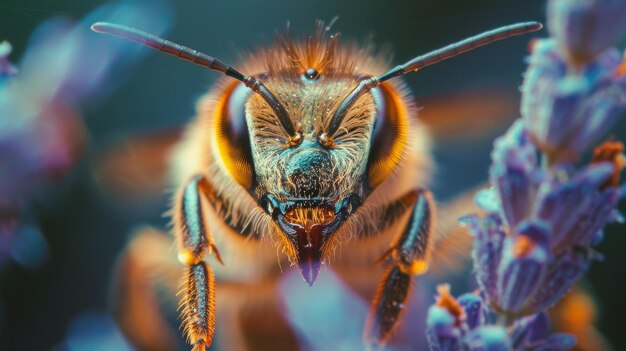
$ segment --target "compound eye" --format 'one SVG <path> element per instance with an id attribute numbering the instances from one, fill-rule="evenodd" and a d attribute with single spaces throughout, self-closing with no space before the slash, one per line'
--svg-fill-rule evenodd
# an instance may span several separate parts
<path id="1" fill-rule="evenodd" d="M 374 188 L 383 182 L 394 170 L 402 157 L 402 150 L 406 142 L 407 124 L 407 112 L 399 94 L 393 86 L 384 83 L 379 87 L 372 89 L 371 93 L 375 103 L 377 111 L 377 116 L 372 133 L 370 153 L 368 163 L 368 178 L 370 187 Z"/>
<path id="2" fill-rule="evenodd" d="M 225 166 L 231 177 L 246 189 L 250 189 L 253 181 L 253 163 L 251 151 L 250 140 L 245 115 L 245 105 L 252 93 L 253 92 L 242 83 L 235 83 L 227 88 L 223 94 L 216 108 L 216 136 L 219 153 Z"/>

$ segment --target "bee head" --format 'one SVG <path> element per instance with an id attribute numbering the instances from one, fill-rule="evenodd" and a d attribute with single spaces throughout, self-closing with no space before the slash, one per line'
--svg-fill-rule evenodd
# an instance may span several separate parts
<path id="1" fill-rule="evenodd" d="M 406 139 L 406 105 L 393 85 L 387 83 L 366 93 L 348 109 L 333 133 L 329 133 L 333 124 L 333 119 L 343 100 L 363 79 L 364 74 L 370 75 L 372 71 L 384 71 L 384 58 L 372 62 L 371 56 L 356 47 L 335 48 L 336 38 L 330 40 L 323 27 L 308 45 L 316 47 L 316 51 L 306 51 L 305 44 L 287 40 L 276 45 L 277 49 L 255 54 L 256 59 L 264 63 L 252 63 L 250 67 L 266 66 L 265 71 L 255 76 L 283 107 L 286 118 L 282 118 L 276 108 L 259 94 L 255 94 L 245 83 L 233 83 L 225 92 L 223 100 L 218 106 L 218 147 L 231 176 L 251 193 L 273 224 L 275 238 L 279 238 L 291 262 L 298 265 L 305 281 L 310 285 L 315 281 L 321 265 L 334 250 L 340 241 L 338 235 L 347 219 L 355 213 L 371 191 L 392 173 L 400 159 Z"/>
<path id="2" fill-rule="evenodd" d="M 280 238 L 292 262 L 297 263 L 304 279 L 310 285 L 317 277 L 321 264 L 333 250 L 337 240 L 332 240 L 342 225 L 358 208 L 371 190 L 367 174 L 372 137 L 377 113 L 376 103 L 372 97 L 364 98 L 347 117 L 341 131 L 330 142 L 326 130 L 338 99 L 345 95 L 354 84 L 354 80 L 346 77 L 342 80 L 335 77 L 329 82 L 318 81 L 308 82 L 306 78 L 294 77 L 286 81 L 284 75 L 278 75 L 279 79 L 272 81 L 269 75 L 266 84 L 284 104 L 297 133 L 295 142 L 276 121 L 268 107 L 254 95 L 247 101 L 245 109 L 253 167 L 253 192 L 259 200 L 259 205 L 273 221 L 276 233 Z M 325 79 L 323 75 L 317 79 Z"/>

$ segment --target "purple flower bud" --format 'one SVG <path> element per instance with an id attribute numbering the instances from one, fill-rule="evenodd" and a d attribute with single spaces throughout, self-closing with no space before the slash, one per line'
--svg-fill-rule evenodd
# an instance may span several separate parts
<path id="1" fill-rule="evenodd" d="M 605 162 L 590 165 L 582 171 L 574 175 L 570 181 L 561 181 L 558 174 L 550 181 L 543 183 L 537 196 L 536 217 L 544 221 L 551 228 L 551 247 L 558 253 L 575 245 L 590 245 L 596 236 L 598 231 L 608 222 L 612 215 L 619 196 L 618 188 L 609 188 L 601 192 L 597 189 L 613 174 L 614 168 L 612 164 Z"/>
<path id="2" fill-rule="evenodd" d="M 547 313 L 544 311 L 535 315 L 522 318 L 515 322 L 513 326 L 512 337 L 514 349 L 526 349 L 535 344 L 545 339 L 550 334 L 550 325 Z"/>
<path id="3" fill-rule="evenodd" d="M 512 333 L 513 349 L 517 350 L 550 351 L 554 351 L 567 350 L 575 346 L 576 342 L 572 335 L 559 333 L 550 334 L 550 325 L 547 313 L 544 311 L 536 315 L 527 317 L 520 319 L 514 324 Z"/>
<path id="4" fill-rule="evenodd" d="M 2 78 L 9 77 L 13 76 L 17 74 L 17 70 L 11 63 L 8 58 L 12 51 L 12 47 L 10 43 L 6 41 L 2 41 L 4 42 L 0 42 L 0 83 Z"/>
<path id="5" fill-rule="evenodd" d="M 537 162 L 536 156 L 537 150 L 530 141 L 523 120 L 517 120 L 505 135 L 497 139 L 492 154 L 492 164 L 490 170 L 490 179 L 497 193 L 497 197 L 500 203 L 502 215 L 509 227 L 514 228 L 524 219 L 528 216 L 535 190 L 535 182 L 538 177 Z"/>
<path id="6" fill-rule="evenodd" d="M 591 263 L 596 257 L 589 249 L 583 248 L 571 249 L 560 254 L 549 268 L 545 278 L 538 290 L 528 302 L 527 307 L 532 311 L 540 311 L 552 306 L 562 298 L 572 287 L 575 282 L 588 270 Z"/>
<path id="7" fill-rule="evenodd" d="M 498 306 L 508 313 L 525 314 L 527 302 L 541 286 L 551 258 L 549 248 L 548 229 L 543 223 L 526 221 L 519 225 L 514 236 L 506 239 L 498 272 Z"/>
<path id="8" fill-rule="evenodd" d="M 486 313 L 484 303 L 480 297 L 473 293 L 466 293 L 458 297 L 458 302 L 462 307 L 465 313 L 465 322 L 468 328 L 471 330 L 484 324 L 485 318 Z"/>
<path id="9" fill-rule="evenodd" d="M 500 326 L 483 326 L 472 331 L 466 338 L 466 344 L 469 351 L 507 351 L 511 350 L 511 343 L 506 329 Z"/>
<path id="10" fill-rule="evenodd" d="M 521 113 L 529 129 L 531 138 L 541 151 L 548 154 L 554 160 L 574 160 L 580 152 L 588 148 L 609 130 L 626 105 L 626 77 L 616 72 L 621 62 L 621 55 L 616 49 L 608 50 L 597 57 L 595 61 L 582 68 L 577 74 L 569 74 L 565 59 L 557 50 L 557 44 L 553 39 L 537 40 L 529 61 L 529 65 L 522 88 Z"/>
<path id="11" fill-rule="evenodd" d="M 428 311 L 427 324 L 427 336 L 429 345 L 431 351 L 450 351 L 461 350 L 460 337 L 461 333 L 459 329 L 456 325 L 457 321 L 446 309 L 436 306 L 431 306 Z"/>
<path id="12" fill-rule="evenodd" d="M 498 279 L 497 272 L 497 268 L 499 264 L 504 240 L 506 236 L 499 214 L 493 213 L 480 220 L 475 217 L 466 217 L 465 221 L 469 226 L 469 230 L 475 237 L 472 253 L 473 262 L 477 280 L 481 289 L 490 301 L 496 301 L 497 297 L 497 283 Z"/>
<path id="13" fill-rule="evenodd" d="M 575 63 L 584 63 L 590 61 L 598 54 L 616 43 L 622 36 L 626 27 L 626 3 L 622 0 L 552 0 L 548 2 L 547 15 L 548 28 L 552 36 L 556 38 L 560 45 Z"/>

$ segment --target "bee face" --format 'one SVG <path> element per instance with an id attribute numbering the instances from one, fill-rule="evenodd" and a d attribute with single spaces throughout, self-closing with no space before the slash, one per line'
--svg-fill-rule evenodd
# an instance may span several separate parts
<path id="1" fill-rule="evenodd" d="M 222 100 L 217 109 L 218 148 L 231 177 L 251 193 L 273 224 L 274 234 L 280 239 L 292 263 L 298 263 L 305 280 L 310 284 L 315 280 L 321 263 L 332 252 L 336 241 L 333 237 L 342 224 L 365 202 L 370 192 L 392 173 L 400 161 L 406 142 L 407 112 L 409 104 L 397 85 L 385 84 L 371 90 L 352 105 L 332 136 L 328 135 L 334 115 L 344 98 L 367 76 L 372 76 L 385 70 L 385 59 L 371 55 L 370 50 L 352 46 L 336 47 L 336 38 L 330 39 L 327 30 L 320 29 L 307 43 L 298 43 L 285 39 L 273 49 L 258 53 L 256 60 L 251 60 L 249 71 L 263 71 L 255 75 L 276 97 L 284 107 L 296 136 L 289 133 L 272 106 L 258 94 L 254 94 L 244 83 L 233 83 L 224 92 Z"/>
<path id="2" fill-rule="evenodd" d="M 272 111 L 263 100 L 254 95 L 247 96 L 244 108 L 254 175 L 252 191 L 259 200 L 259 205 L 272 219 L 276 233 L 287 248 L 292 260 L 297 262 L 305 280 L 310 284 L 315 280 L 321 263 L 332 245 L 332 237 L 338 229 L 363 201 L 369 190 L 367 171 L 371 140 L 378 111 L 374 98 L 369 96 L 360 100 L 347 116 L 339 133 L 329 142 L 324 135 L 333 112 L 337 107 L 337 101 L 356 85 L 356 78 L 347 76 L 339 79 L 326 80 L 324 75 L 310 74 L 316 69 L 306 69 L 300 76 L 281 73 L 266 77 L 264 84 L 275 93 L 284 105 L 294 126 L 297 126 L 298 144 L 289 143 L 289 136 L 281 127 Z"/>

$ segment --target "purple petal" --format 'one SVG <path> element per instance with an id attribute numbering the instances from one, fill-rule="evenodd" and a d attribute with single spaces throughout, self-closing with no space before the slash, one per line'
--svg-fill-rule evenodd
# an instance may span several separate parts
<path id="1" fill-rule="evenodd" d="M 476 238 L 473 246 L 472 255 L 476 277 L 481 289 L 490 301 L 496 301 L 497 297 L 497 268 L 499 264 L 504 240 L 506 236 L 502 224 L 502 222 L 497 214 L 490 214 L 480 221 L 476 218 L 468 217 L 469 230 Z"/>
<path id="2" fill-rule="evenodd" d="M 542 142 L 555 149 L 560 148 L 566 143 L 569 138 L 570 131 L 578 116 L 581 105 L 592 90 L 591 82 L 582 77 L 574 76 L 561 77 L 558 81 L 553 82 L 552 91 L 546 91 L 544 97 L 545 101 L 541 111 L 541 118 L 546 119 L 547 130 L 541 131 L 544 135 Z"/>
<path id="3" fill-rule="evenodd" d="M 290 270 L 281 277 L 278 293 L 284 303 L 283 315 L 296 333 L 302 345 L 307 345 L 316 350 L 324 349 L 328 345 L 334 345 L 336 350 L 353 350 L 363 346 L 362 334 L 364 321 L 366 320 L 368 307 L 367 303 L 360 298 L 331 270 L 325 270 L 319 277 L 315 284 L 310 287 L 302 282 L 298 270 Z M 324 324 L 324 328 L 318 327 Z"/>
<path id="4" fill-rule="evenodd" d="M 485 321 L 486 313 L 484 303 L 480 297 L 473 293 L 465 293 L 458 297 L 458 302 L 463 308 L 466 317 L 465 321 L 467 325 L 467 327 L 471 330 L 482 325 Z"/>
<path id="5" fill-rule="evenodd" d="M 523 121 L 518 120 L 503 137 L 497 139 L 492 154 L 492 164 L 490 170 L 490 178 L 496 192 L 501 208 L 502 213 L 509 227 L 513 228 L 521 221 L 528 216 L 535 190 L 535 181 L 537 177 L 537 162 L 536 155 L 537 151 L 528 138 L 528 134 L 525 129 Z"/>
<path id="6" fill-rule="evenodd" d="M 547 238 L 549 230 L 544 225 L 534 222 L 522 222 L 518 228 L 515 236 L 505 240 L 505 245 L 503 252 L 502 260 L 498 269 L 498 305 L 504 310 L 511 313 L 523 313 L 527 302 L 541 286 L 550 260 L 550 255 Z M 525 243 L 529 245 L 520 251 L 520 245 Z"/>
<path id="7" fill-rule="evenodd" d="M 553 264 L 551 264 L 547 274 L 540 287 L 528 303 L 528 307 L 534 311 L 540 311 L 552 306 L 557 302 L 570 290 L 573 285 L 588 269 L 592 260 L 596 257 L 587 249 L 567 250 L 558 256 Z"/>
<path id="8" fill-rule="evenodd" d="M 477 192 L 475 196 L 475 204 L 480 208 L 488 212 L 500 212 L 500 202 L 494 189 L 490 188 L 491 189 L 483 189 Z"/>
<path id="9" fill-rule="evenodd" d="M 621 115 L 625 108 L 624 97 L 624 92 L 615 88 L 608 91 L 598 91 L 582 104 L 578 113 L 584 120 L 576 125 L 572 129 L 569 143 L 565 146 L 569 149 L 579 152 L 588 149 L 609 131 Z"/>
<path id="10" fill-rule="evenodd" d="M 446 309 L 436 306 L 431 306 L 428 311 L 427 324 L 427 336 L 429 345 L 431 351 L 448 351 L 461 350 L 460 337 L 460 330 L 455 326 L 456 320 Z"/>
<path id="11" fill-rule="evenodd" d="M 551 246 L 557 253 L 575 245 L 590 245 L 597 232 L 602 228 L 611 217 L 618 198 L 618 189 L 609 188 L 603 192 L 598 192 L 597 188 L 610 177 L 614 169 L 613 165 L 609 163 L 599 163 L 590 166 L 577 174 L 568 182 L 562 182 L 556 177 L 550 182 L 544 183 L 539 190 L 535 216 L 549 225 L 551 230 Z"/>
<path id="12" fill-rule="evenodd" d="M 522 318 L 517 321 L 516 322 L 513 327 L 512 337 L 515 349 L 525 349 L 529 346 L 546 338 L 550 332 L 550 325 L 547 313 L 544 311 L 535 315 Z"/>
<path id="13" fill-rule="evenodd" d="M 558 40 L 561 46 L 579 61 L 588 61 L 604 50 L 618 42 L 626 28 L 626 3 L 621 0 L 553 0 L 548 2 L 548 27 L 550 34 Z"/>
<path id="14" fill-rule="evenodd" d="M 621 61 L 621 55 L 614 49 L 605 51 L 592 62 L 581 69 L 578 75 L 568 74 L 567 66 L 562 54 L 558 52 L 557 44 L 553 39 L 539 40 L 534 47 L 522 89 L 521 113 L 535 142 L 541 150 L 556 159 L 573 159 L 582 151 L 590 147 L 609 130 L 626 106 L 626 77 L 614 74 Z"/>
<path id="15" fill-rule="evenodd" d="M 532 135 L 542 144 L 548 144 L 546 140 L 557 140 L 562 139 L 563 129 L 558 120 L 563 114 L 552 115 L 554 102 L 553 97 L 560 81 L 565 75 L 567 71 L 566 63 L 555 49 L 556 43 L 551 39 L 545 39 L 535 41 L 532 54 L 528 60 L 529 66 L 524 76 L 524 81 L 522 87 L 521 114 Z"/>

